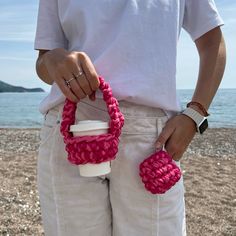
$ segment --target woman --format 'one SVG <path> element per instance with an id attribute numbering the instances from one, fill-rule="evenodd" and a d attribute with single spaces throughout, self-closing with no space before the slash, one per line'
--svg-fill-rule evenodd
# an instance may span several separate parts
<path id="1" fill-rule="evenodd" d="M 40 104 L 40 110 L 45 119 L 41 132 L 41 141 L 38 160 L 38 185 L 44 230 L 46 235 L 59 235 L 144 236 L 158 235 L 163 236 L 175 236 L 186 235 L 185 222 L 184 190 L 183 179 L 163 195 L 153 195 L 146 191 L 141 182 L 138 173 L 138 164 L 156 150 L 164 147 L 178 165 L 181 157 L 197 131 L 201 133 L 206 129 L 207 110 L 219 86 L 225 66 L 225 47 L 220 27 L 223 23 L 212 0 L 180 0 L 176 1 L 166 0 L 119 0 L 82 0 L 78 1 L 40 0 L 37 28 L 34 48 L 40 52 L 36 65 L 38 76 L 46 83 L 52 85 L 50 93 Z M 77 120 L 92 119 L 108 120 L 108 114 L 100 92 L 98 78 L 100 74 L 112 87 L 114 96 L 119 100 L 120 108 L 125 117 L 125 123 L 120 140 L 119 150 L 116 160 L 112 161 L 112 172 L 105 176 L 86 178 L 79 175 L 78 168 L 69 163 L 60 131 L 61 114 L 65 97 L 78 103 L 76 116 Z M 189 33 L 196 45 L 200 58 L 198 81 L 191 102 L 182 113 L 176 94 L 176 61 L 178 37 L 182 27 Z"/>

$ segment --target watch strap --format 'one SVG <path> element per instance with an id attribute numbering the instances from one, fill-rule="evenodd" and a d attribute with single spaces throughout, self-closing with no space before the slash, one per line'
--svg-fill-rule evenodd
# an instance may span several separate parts
<path id="1" fill-rule="evenodd" d="M 196 123 L 197 127 L 198 128 L 202 122 L 205 118 L 205 117 L 200 114 L 200 113 L 189 107 L 187 108 L 181 113 L 184 114 L 189 117 Z"/>
<path id="2" fill-rule="evenodd" d="M 209 114 L 202 104 L 198 102 L 192 101 L 188 103 L 187 102 L 187 107 L 190 107 L 192 105 L 196 106 L 202 111 L 204 116 L 207 117 L 205 116 L 209 116 Z"/>

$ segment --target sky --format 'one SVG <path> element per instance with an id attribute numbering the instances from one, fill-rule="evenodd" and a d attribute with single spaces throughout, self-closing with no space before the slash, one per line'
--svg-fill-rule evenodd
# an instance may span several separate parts
<path id="1" fill-rule="evenodd" d="M 26 0 L 1 0 L 0 7 L 0 69 L 1 73 L 0 80 L 1 80 L 14 85 L 23 86 L 29 88 L 36 87 L 40 87 L 49 92 L 50 87 L 41 81 L 37 76 L 35 69 L 35 62 L 37 58 L 37 51 L 34 50 L 34 41 L 38 9 L 38 1 Z M 224 77 L 219 88 L 236 88 L 236 76 L 235 72 L 236 68 L 236 0 L 215 0 L 219 12 L 224 21 L 225 24 L 222 28 L 227 47 L 227 63 Z M 197 80 L 199 59 L 198 58 L 198 54 L 194 43 L 186 32 L 183 29 L 179 40 L 177 67 L 177 89 L 194 89 Z"/>

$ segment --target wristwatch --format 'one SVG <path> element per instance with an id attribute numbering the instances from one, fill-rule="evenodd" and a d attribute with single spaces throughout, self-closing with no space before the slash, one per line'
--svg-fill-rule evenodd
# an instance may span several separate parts
<path id="1" fill-rule="evenodd" d="M 193 109 L 189 107 L 186 108 L 186 109 L 182 111 L 182 115 L 183 114 L 189 117 L 196 123 L 196 128 L 198 133 L 199 132 L 201 135 L 208 127 L 208 121 L 206 117 L 200 114 L 200 113 Z"/>

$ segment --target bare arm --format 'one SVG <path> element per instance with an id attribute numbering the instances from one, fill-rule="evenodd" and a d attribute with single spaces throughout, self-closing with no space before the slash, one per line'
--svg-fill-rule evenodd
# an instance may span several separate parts
<path id="1" fill-rule="evenodd" d="M 205 34 L 201 37 L 195 41 L 199 54 L 200 61 L 199 72 L 197 83 L 192 99 L 194 101 L 200 102 L 206 109 L 208 109 L 218 88 L 223 76 L 225 66 L 226 58 L 226 52 L 224 40 L 222 33 L 219 27 L 218 27 Z M 165 148 L 169 154 L 173 157 L 174 160 L 179 160 L 187 148 L 189 144 L 193 138 L 196 132 L 196 128 L 195 124 L 192 119 L 186 116 L 181 114 L 173 117 L 168 121 L 162 131 L 157 140 L 157 149 L 165 143 Z M 197 107 L 191 105 L 193 109 L 195 109 L 201 112 Z"/>
<path id="2" fill-rule="evenodd" d="M 219 86 L 222 79 L 225 67 L 226 61 L 226 52 L 224 39 L 221 30 L 219 26 L 204 35 L 195 41 L 198 51 L 200 59 L 199 74 L 197 84 L 193 95 L 192 100 L 200 102 L 206 109 L 208 109 Z"/>

